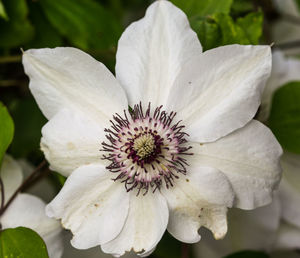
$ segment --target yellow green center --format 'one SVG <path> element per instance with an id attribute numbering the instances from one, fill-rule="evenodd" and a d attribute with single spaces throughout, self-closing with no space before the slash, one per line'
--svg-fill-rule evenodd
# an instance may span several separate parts
<path id="1" fill-rule="evenodd" d="M 150 134 L 145 134 L 135 139 L 134 143 L 133 148 L 136 152 L 139 157 L 143 159 L 144 158 L 148 157 L 153 151 L 155 146 L 155 142 L 152 135 Z"/>

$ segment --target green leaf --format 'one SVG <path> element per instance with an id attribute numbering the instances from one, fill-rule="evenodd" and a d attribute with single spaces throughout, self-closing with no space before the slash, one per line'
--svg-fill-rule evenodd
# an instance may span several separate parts
<path id="1" fill-rule="evenodd" d="M 206 50 L 214 48 L 220 45 L 222 41 L 222 32 L 220 27 L 212 17 L 208 17 L 204 19 L 199 19 L 196 21 L 192 23 L 192 26 L 195 31 L 198 32 L 198 36 L 200 40 L 204 50 Z"/>
<path id="2" fill-rule="evenodd" d="M 221 13 L 199 19 L 200 18 L 192 19 L 191 24 L 193 28 L 198 34 L 198 36 L 205 51 L 206 50 L 223 45 L 234 44 L 258 44 L 260 38 L 262 34 L 263 18 L 263 13 L 259 11 L 259 12 L 250 13 L 244 17 L 238 18 L 236 22 L 229 15 Z"/>
<path id="3" fill-rule="evenodd" d="M 190 18 L 194 16 L 200 16 L 198 17 L 219 13 L 223 13 L 227 14 L 230 12 L 230 8 L 232 4 L 232 0 L 180 0 L 171 0 L 174 4 L 184 11 Z"/>
<path id="4" fill-rule="evenodd" d="M 28 14 L 28 8 L 25 0 L 4 0 L 3 2 L 5 5 L 8 17 L 10 21 L 0 20 L 0 32 L 1 38 L 0 43 L 0 47 L 9 48 L 16 47 L 20 47 L 24 44 L 28 42 L 34 35 L 34 29 L 33 27 L 27 18 Z"/>
<path id="5" fill-rule="evenodd" d="M 260 10 L 259 12 L 254 12 L 249 14 L 242 18 L 238 18 L 237 21 L 237 25 L 241 27 L 250 43 L 250 44 L 254 44 L 254 45 L 259 43 L 259 40 L 262 34 L 263 24 L 263 14 Z"/>
<path id="6" fill-rule="evenodd" d="M 227 256 L 223 258 L 269 258 L 270 256 L 263 252 L 259 251 L 241 251 L 236 253 L 235 253 Z"/>
<path id="7" fill-rule="evenodd" d="M 28 99 L 23 99 L 14 103 L 10 108 L 12 116 L 15 122 L 15 136 L 10 148 L 10 153 L 16 158 L 24 158 L 29 156 L 36 152 L 40 153 L 39 148 L 40 141 L 41 135 L 41 128 L 47 121 L 42 114 L 39 109 L 33 98 L 26 98 Z"/>
<path id="8" fill-rule="evenodd" d="M 7 21 L 8 19 L 8 17 L 4 6 L 2 0 L 0 0 L 0 17 Z"/>
<path id="9" fill-rule="evenodd" d="M 242 16 L 248 13 L 255 11 L 255 5 L 254 5 L 252 0 L 234 0 L 232 5 L 231 8 L 231 14 L 235 16 Z"/>
<path id="10" fill-rule="evenodd" d="M 300 82 L 291 82 L 286 84 L 280 88 L 274 93 L 270 115 L 269 120 L 269 126 L 284 149 L 288 151 L 300 154 Z"/>
<path id="11" fill-rule="evenodd" d="M 12 228 L 6 229 L 0 232 L 0 257 L 15 258 L 49 258 L 46 246 L 44 242 L 40 236 L 34 231 L 28 228 L 22 227 Z"/>
<path id="12" fill-rule="evenodd" d="M 119 37 L 122 31 L 122 28 L 116 17 L 108 10 L 104 8 L 98 3 L 92 0 L 40 0 L 39 2 L 44 12 L 52 25 L 65 37 L 73 44 L 76 46 L 86 50 L 104 49 L 116 46 Z"/>
<path id="13" fill-rule="evenodd" d="M 64 184 L 67 178 L 56 172 L 53 172 L 52 174 L 55 180 L 59 185 L 59 191 L 61 188 Z"/>
<path id="14" fill-rule="evenodd" d="M 218 14 L 214 16 L 214 18 L 216 22 L 220 27 L 222 34 L 222 41 L 221 45 L 225 45 L 237 43 L 240 44 L 250 44 L 250 43 L 246 35 L 241 27 L 237 25 L 229 15 L 222 14 Z"/>
<path id="15" fill-rule="evenodd" d="M 13 138 L 14 130 L 14 126 L 13 121 L 7 110 L 5 106 L 0 102 L 0 165 L 1 165 L 3 157 L 5 153 Z"/>

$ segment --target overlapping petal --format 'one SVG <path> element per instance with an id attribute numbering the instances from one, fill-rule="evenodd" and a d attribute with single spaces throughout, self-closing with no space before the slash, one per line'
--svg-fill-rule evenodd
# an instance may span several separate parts
<path id="1" fill-rule="evenodd" d="M 276 241 L 274 242 L 274 246 L 276 249 L 283 250 L 299 249 L 300 247 L 300 228 L 288 223 L 282 221 L 279 228 L 278 229 L 276 237 Z"/>
<path id="2" fill-rule="evenodd" d="M 122 256 L 126 251 L 128 252 L 132 250 L 143 257 L 149 255 L 153 251 L 160 240 L 167 226 L 169 213 L 165 198 L 157 191 L 153 194 L 147 194 L 144 196 L 140 195 L 136 196 L 136 192 L 130 192 L 130 200 L 128 216 L 121 232 L 115 239 L 101 246 L 102 250 L 107 253 L 110 253 L 116 256 Z"/>
<path id="3" fill-rule="evenodd" d="M 282 157 L 281 162 L 283 170 L 283 178 L 280 184 L 279 190 L 281 203 L 282 203 L 282 216 L 284 220 L 291 224 L 297 226 L 300 230 L 300 205 L 298 205 L 300 202 L 300 155 L 289 153 L 285 153 Z"/>
<path id="4" fill-rule="evenodd" d="M 101 146 L 101 142 L 105 138 L 104 133 L 104 128 L 97 122 L 87 117 L 79 111 L 74 112 L 74 110 L 62 109 L 42 128 L 41 148 L 50 164 L 52 169 L 59 172 L 65 176 L 67 176 L 74 170 L 80 166 L 95 163 L 101 163 L 101 154 L 100 150 Z"/>
<path id="5" fill-rule="evenodd" d="M 51 203 L 47 205 L 46 212 L 48 216 L 61 219 L 62 225 L 66 228 L 71 230 L 74 236 L 71 242 L 74 247 L 81 249 L 85 249 L 108 242 L 116 237 L 121 231 L 128 214 L 129 200 L 129 196 L 124 189 L 124 185 L 112 180 L 112 175 L 105 170 L 104 166 L 92 164 L 90 165 L 82 166 L 75 170 L 67 180 L 64 186 L 60 192 Z"/>
<path id="6" fill-rule="evenodd" d="M 209 232 L 200 231 L 202 234 L 202 240 L 196 245 L 194 245 L 194 249 L 197 256 L 202 257 L 218 258 L 226 256 L 233 253 L 245 250 L 261 250 L 268 251 L 271 249 L 276 238 L 276 234 L 279 226 L 281 206 L 278 198 L 274 198 L 274 200 L 270 205 L 258 208 L 252 211 L 245 211 L 237 209 L 231 209 L 228 213 L 228 232 L 224 238 L 219 241 L 215 241 Z"/>
<path id="7" fill-rule="evenodd" d="M 163 188 L 162 192 L 167 200 L 170 211 L 170 217 L 168 227 L 169 232 L 180 241 L 191 243 L 197 242 L 201 239 L 198 233 L 198 229 L 202 226 L 209 228 L 213 233 L 216 239 L 223 238 L 227 231 L 227 221 L 226 216 L 227 212 L 227 208 L 232 206 L 234 198 L 234 194 L 231 186 L 226 176 L 216 169 L 208 167 L 193 166 L 189 168 L 188 175 L 174 182 L 174 187 L 167 189 Z"/>
<path id="8" fill-rule="evenodd" d="M 270 74 L 271 68 L 271 54 L 270 47 L 266 46 L 252 46 L 231 45 L 224 46 L 207 51 L 202 54 L 198 53 L 186 63 L 176 80 L 169 97 L 167 105 L 170 110 L 176 110 L 178 113 L 178 119 L 183 119 L 187 131 L 190 135 L 190 141 L 207 142 L 213 141 L 232 132 L 237 129 L 242 127 L 253 118 L 260 104 L 261 97 L 265 83 Z"/>
<path id="9" fill-rule="evenodd" d="M 108 121 L 113 113 L 123 111 L 127 106 L 127 100 L 124 92 L 114 77 L 104 65 L 79 49 L 58 47 L 53 49 L 32 49 L 24 52 L 23 57 L 23 63 L 25 71 L 30 79 L 29 87 L 44 115 L 50 119 L 63 108 L 69 108 L 76 107 L 87 115 L 95 119 L 100 123 L 104 123 Z"/>
<path id="10" fill-rule="evenodd" d="M 154 3 L 148 8 L 145 17 L 137 22 L 131 24 L 122 35 L 119 41 L 116 62 L 116 76 L 126 91 L 128 95 L 130 105 L 136 104 L 141 101 L 146 106 L 150 100 L 154 107 L 165 104 L 178 74 L 182 72 L 182 67 L 188 60 L 202 52 L 202 48 L 195 32 L 191 29 L 186 16 L 183 12 L 168 1 L 161 0 Z"/>
<path id="11" fill-rule="evenodd" d="M 3 159 L 2 165 L 1 167 L 0 176 L 2 180 L 4 187 L 4 195 L 5 203 L 7 202 L 21 184 L 23 180 L 23 176 L 21 168 L 18 164 L 11 156 L 7 155 L 5 155 Z"/>
<path id="12" fill-rule="evenodd" d="M 256 120 L 253 120 L 244 127 L 212 143 L 202 144 L 201 143 L 193 144 L 193 149 L 194 155 L 190 157 L 193 161 L 204 166 L 208 166 L 217 168 L 227 176 L 231 183 L 236 195 L 235 206 L 244 209 L 252 209 L 270 203 L 272 199 L 272 191 L 277 187 L 281 174 L 281 168 L 279 163 L 279 159 L 282 153 L 282 149 L 269 129 Z"/>
<path id="13" fill-rule="evenodd" d="M 21 226 L 30 228 L 37 232 L 44 240 L 47 246 L 48 251 L 51 258 L 61 258 L 63 251 L 63 241 L 61 233 L 61 227 L 59 222 L 54 220 L 47 217 L 45 213 L 45 208 L 46 204 L 40 199 L 34 196 L 27 194 L 19 194 L 16 198 L 1 217 L 1 224 L 3 228 L 13 228 Z"/>

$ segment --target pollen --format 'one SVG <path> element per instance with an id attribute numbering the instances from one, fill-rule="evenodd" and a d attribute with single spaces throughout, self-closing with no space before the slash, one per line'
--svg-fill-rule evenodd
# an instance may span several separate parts
<path id="1" fill-rule="evenodd" d="M 133 145 L 133 149 L 135 150 L 137 155 L 142 159 L 146 158 L 147 157 L 153 153 L 155 146 L 155 142 L 153 136 L 150 134 L 144 134 L 146 135 L 142 135 L 136 139 L 135 140 Z"/>

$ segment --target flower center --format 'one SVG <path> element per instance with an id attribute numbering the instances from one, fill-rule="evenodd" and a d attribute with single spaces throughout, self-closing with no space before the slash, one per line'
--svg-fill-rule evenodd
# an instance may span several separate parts
<path id="1" fill-rule="evenodd" d="M 155 148 L 155 142 L 153 136 L 150 134 L 145 134 L 138 137 L 138 138 L 134 140 L 133 148 L 136 152 L 137 155 L 142 159 L 143 159 L 151 155 L 153 152 Z"/>
<path id="2" fill-rule="evenodd" d="M 145 195 L 151 187 L 154 191 L 159 189 L 163 183 L 168 188 L 173 185 L 173 181 L 178 178 L 178 173 L 186 174 L 186 170 L 187 162 L 183 155 L 193 155 L 188 151 L 192 147 L 186 146 L 187 140 L 185 139 L 188 135 L 182 131 L 184 127 L 180 122 L 172 123 L 176 113 L 172 112 L 168 113 L 162 110 L 162 106 L 156 108 L 151 115 L 150 102 L 147 109 L 144 113 L 141 104 L 135 105 L 133 111 L 129 112 L 130 116 L 124 110 L 124 118 L 117 113 L 111 121 L 111 127 L 105 130 L 109 143 L 103 142 L 101 151 L 107 152 L 109 155 L 103 155 L 103 159 L 107 160 L 111 163 L 105 168 L 118 175 L 112 180 L 124 182 L 127 192 L 137 188 L 137 196 L 142 189 Z"/>

